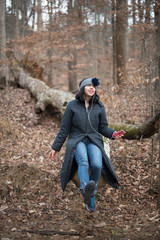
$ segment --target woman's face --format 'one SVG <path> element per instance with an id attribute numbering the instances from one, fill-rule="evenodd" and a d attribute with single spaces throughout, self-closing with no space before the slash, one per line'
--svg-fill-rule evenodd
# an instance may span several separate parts
<path id="1" fill-rule="evenodd" d="M 89 97 L 92 97 L 95 93 L 96 90 L 94 86 L 92 85 L 86 85 L 84 88 L 84 94 Z"/>

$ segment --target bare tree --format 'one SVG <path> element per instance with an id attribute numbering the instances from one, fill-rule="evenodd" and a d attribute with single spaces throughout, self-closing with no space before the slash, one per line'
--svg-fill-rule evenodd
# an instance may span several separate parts
<path id="1" fill-rule="evenodd" d="M 158 0 L 157 2 L 156 0 L 155 11 L 155 22 L 157 30 L 156 31 L 156 37 L 157 53 L 157 72 L 158 78 L 155 83 L 155 89 L 158 94 L 159 92 L 158 97 L 159 101 L 160 99 L 160 7 L 159 9 L 160 4 L 160 0 Z M 158 192 L 158 198 L 157 203 L 159 210 L 160 208 L 160 150 L 159 152 L 159 175 Z M 159 149 L 160 147 L 160 122 L 159 124 Z"/>
<path id="2" fill-rule="evenodd" d="M 117 84 L 117 79 L 116 70 L 117 66 L 116 61 L 116 28 L 115 15 L 116 11 L 115 0 L 112 0 L 112 44 L 113 48 L 112 53 L 113 51 L 113 83 L 114 85 Z"/>
<path id="3" fill-rule="evenodd" d="M 41 0 L 38 0 L 38 4 L 37 15 L 37 30 L 40 31 L 43 29 L 42 13 L 42 11 Z"/>
<path id="4" fill-rule="evenodd" d="M 33 0 L 32 6 L 33 4 L 32 10 L 33 14 L 32 15 L 32 30 L 34 30 L 35 24 L 35 18 L 36 4 L 36 0 Z"/>
<path id="5" fill-rule="evenodd" d="M 159 4 L 160 4 L 160 0 L 158 0 L 157 3 L 157 5 L 155 7 L 155 17 L 156 33 L 156 38 L 157 52 L 156 50 L 157 55 L 156 53 L 157 57 L 156 55 L 157 61 L 157 69 L 158 73 L 157 74 L 159 78 L 156 80 L 155 85 L 155 90 L 160 93 L 160 11 L 158 3 Z"/>
<path id="6" fill-rule="evenodd" d="M 2 63 L 0 65 L 0 83 L 5 83 L 3 82 L 8 81 L 8 67 L 6 67 L 6 63 L 5 63 L 7 59 L 6 56 L 5 52 L 6 44 L 6 27 L 5 14 L 6 2 L 5 0 L 1 0 L 0 3 L 0 58 Z"/>
<path id="7" fill-rule="evenodd" d="M 72 33 L 70 33 L 69 40 L 70 40 L 68 46 L 68 53 L 69 57 L 68 64 L 68 87 L 69 91 L 74 92 L 77 88 L 77 79 L 76 68 L 75 70 L 77 63 L 77 53 L 76 49 L 72 43 Z M 78 0 L 74 1 L 73 0 L 69 0 L 68 3 L 68 27 L 74 26 L 75 28 L 77 24 L 79 19 L 81 18 L 81 3 L 79 6 L 79 2 Z"/>
<path id="8" fill-rule="evenodd" d="M 133 20 L 132 29 L 132 36 L 130 40 L 131 40 L 131 49 L 130 47 L 131 56 L 134 57 L 136 56 L 136 50 L 135 52 L 136 48 L 136 41 L 137 43 L 136 34 L 136 28 L 135 30 L 136 22 L 136 0 L 132 0 L 132 22 Z"/>
<path id="9" fill-rule="evenodd" d="M 121 86 L 123 81 L 123 77 L 122 73 L 126 72 L 125 71 L 126 57 L 126 37 L 127 17 L 128 19 L 127 12 L 127 0 L 117 0 L 116 3 L 116 53 L 117 71 L 117 83 L 119 86 L 121 91 Z"/>
<path id="10" fill-rule="evenodd" d="M 27 13 L 27 1 L 25 1 L 23 0 L 21 4 L 23 4 L 21 6 L 22 20 L 22 36 L 26 36 L 27 24 L 28 24 Z"/>
<path id="11" fill-rule="evenodd" d="M 15 12 L 16 17 L 15 20 L 16 20 L 15 25 L 15 38 L 18 39 L 19 37 L 19 8 L 18 10 L 19 4 L 19 0 L 16 0 L 16 1 L 15 5 L 16 3 L 15 9 L 16 7 Z"/>
<path id="12" fill-rule="evenodd" d="M 48 75 L 49 80 L 49 82 L 48 80 L 50 86 L 53 87 L 53 59 L 52 61 L 53 53 L 53 43 L 52 39 L 53 23 L 53 4 L 52 0 L 48 0 L 47 3 L 49 18 L 48 34 L 49 47 L 47 51 L 49 60 L 49 77 Z"/>
<path id="13" fill-rule="evenodd" d="M 145 3 L 146 12 L 145 15 L 145 21 L 146 23 L 150 23 L 151 15 L 150 13 L 151 9 L 151 1 L 150 0 L 146 0 Z"/>

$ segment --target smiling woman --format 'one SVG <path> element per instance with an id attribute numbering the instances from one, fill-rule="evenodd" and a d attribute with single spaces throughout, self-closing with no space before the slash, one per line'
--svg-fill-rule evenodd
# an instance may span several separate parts
<path id="1" fill-rule="evenodd" d="M 94 200 L 100 178 L 102 173 L 106 182 L 114 188 L 118 189 L 119 185 L 117 177 L 111 162 L 104 149 L 104 145 L 102 135 L 111 139 L 113 136 L 114 130 L 108 127 L 104 105 L 99 101 L 99 97 L 96 92 L 96 88 L 99 84 L 99 80 L 96 78 L 86 78 L 79 83 L 80 89 L 76 95 L 76 99 L 70 102 L 69 103 L 64 114 L 59 132 L 52 146 L 52 150 L 49 155 L 49 159 L 55 159 L 56 153 L 60 150 L 68 135 L 69 135 L 68 141 L 66 147 L 65 157 L 61 172 L 61 186 L 64 191 L 67 184 L 74 176 L 78 167 L 79 190 L 83 197 L 88 211 L 95 211 L 95 204 Z M 89 167 L 91 171 L 89 172 Z"/>

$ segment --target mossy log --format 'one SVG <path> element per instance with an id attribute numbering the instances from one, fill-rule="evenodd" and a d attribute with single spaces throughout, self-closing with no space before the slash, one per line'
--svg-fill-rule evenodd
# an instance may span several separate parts
<path id="1" fill-rule="evenodd" d="M 160 118 L 160 109 L 156 114 L 145 122 L 141 124 L 136 125 L 132 124 L 110 124 L 110 127 L 118 131 L 121 129 L 125 130 L 126 133 L 123 138 L 131 140 L 136 139 L 138 140 L 144 138 L 148 138 L 155 134 L 156 133 L 158 133 Z"/>

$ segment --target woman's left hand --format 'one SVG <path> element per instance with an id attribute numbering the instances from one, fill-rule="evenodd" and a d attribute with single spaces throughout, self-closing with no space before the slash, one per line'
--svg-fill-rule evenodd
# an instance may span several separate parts
<path id="1" fill-rule="evenodd" d="M 118 131 L 113 132 L 112 137 L 115 139 L 122 138 L 120 137 L 124 136 L 125 133 L 127 133 L 123 130 L 119 130 L 121 131 L 116 132 Z"/>

